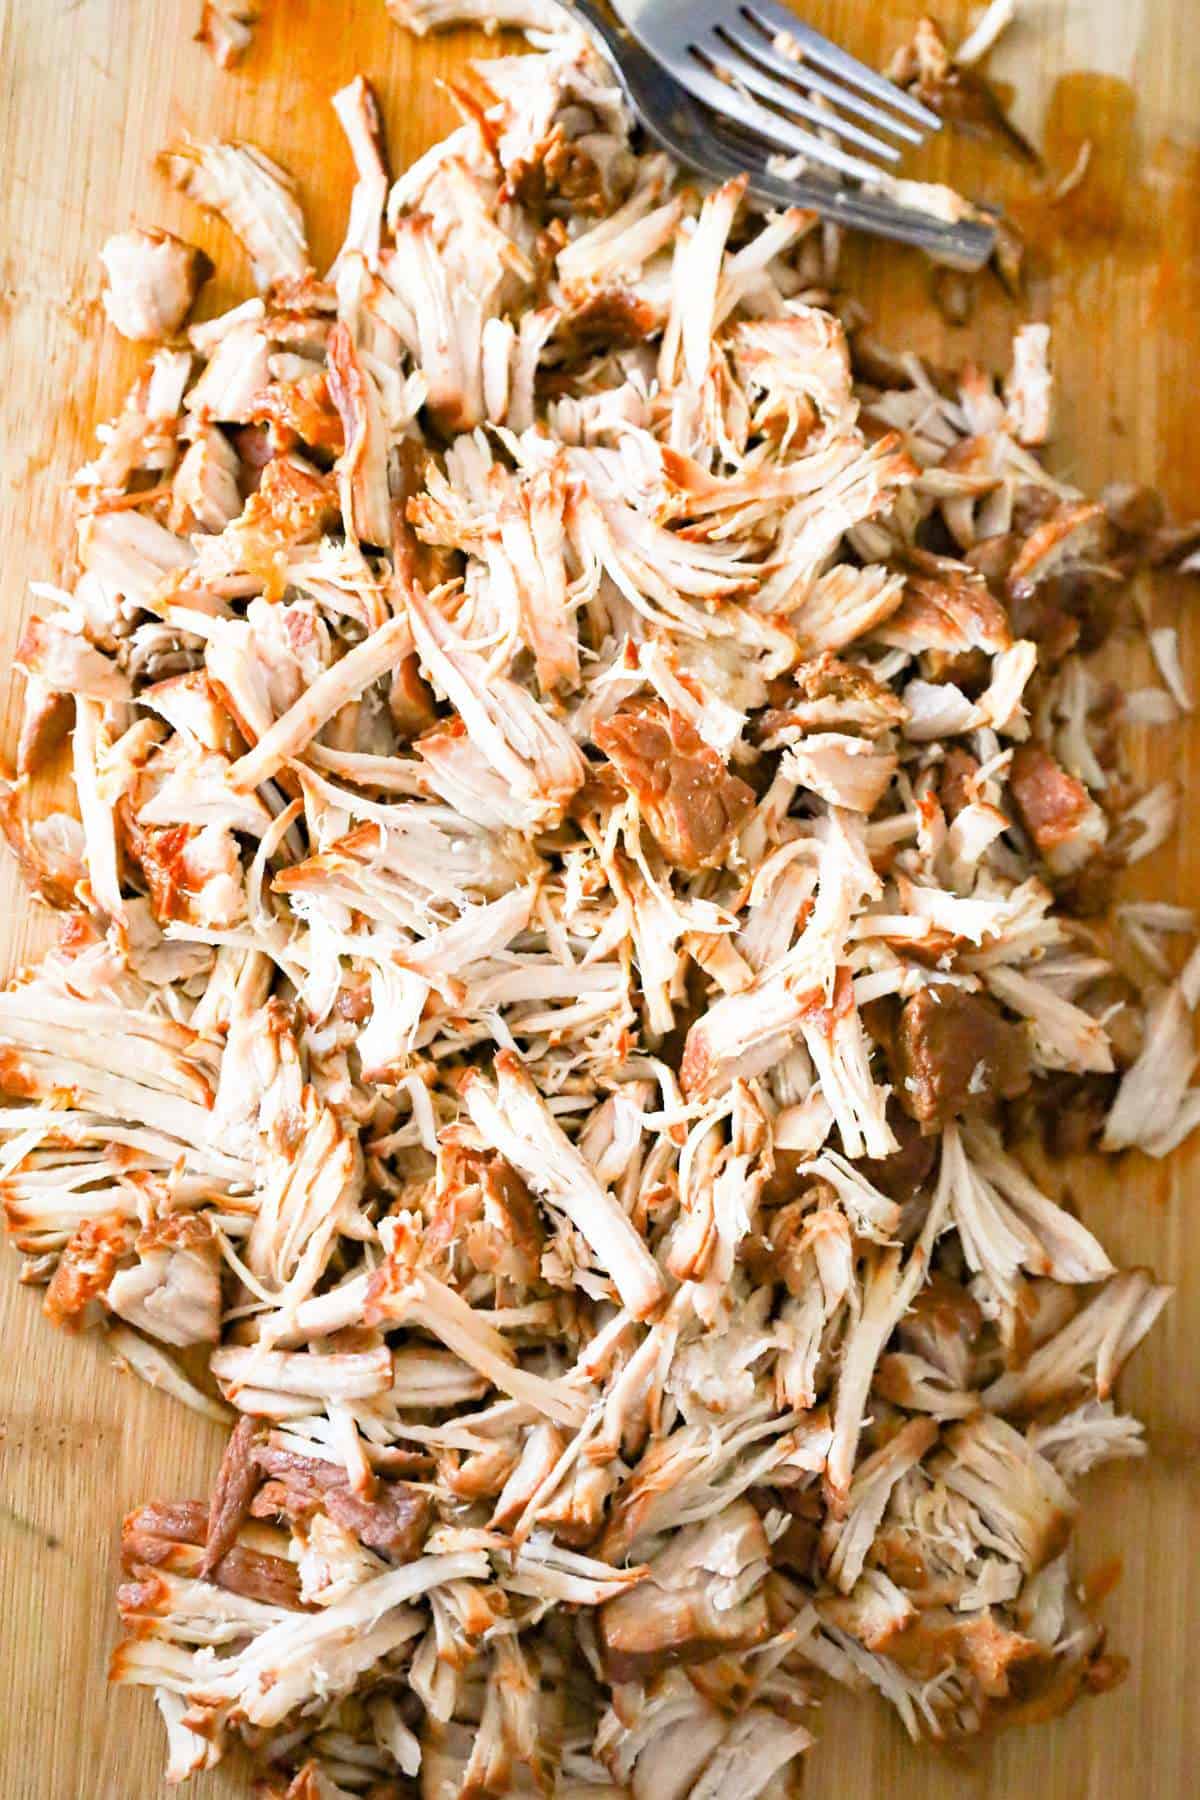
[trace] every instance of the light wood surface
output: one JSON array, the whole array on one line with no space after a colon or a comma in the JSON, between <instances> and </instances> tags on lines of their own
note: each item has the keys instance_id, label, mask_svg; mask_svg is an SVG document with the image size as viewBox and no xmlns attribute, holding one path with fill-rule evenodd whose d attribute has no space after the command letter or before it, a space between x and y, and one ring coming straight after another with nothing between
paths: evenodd
<instances>
[{"instance_id":1,"label":"light wood surface","mask_svg":"<svg viewBox=\"0 0 1200 1800\"><path fill-rule=\"evenodd\" d=\"M340 235L351 165L326 101L359 68L376 82L397 168L455 122L439 80L494 43L465 33L417 44L389 23L381 0L268 0L253 52L236 73L220 73L191 39L200 0L0 0L0 720L11 757L18 705L8 674L31 578L69 578L71 534L65 479L87 452L92 424L114 410L139 358L103 326L95 250L131 217L180 231L208 249L222 272L206 297L209 310L250 291L244 258L225 233L172 193L153 167L154 154L184 131L247 137L287 164L304 184L317 263L330 259ZM1055 466L1089 488L1115 476L1158 481L1180 514L1200 512L1200 455L1195 396L1200 368L1200 17L1195 0L1028 0L992 72L1018 81L1017 117L1045 145L1051 178L1065 174L1085 138L1094 146L1086 185L1058 210L1036 197L1037 180L999 151L945 135L927 159L969 191L1006 199L1034 239L1026 309L1054 323L1060 406ZM1128 1682L1049 1727L1011 1733L963 1758L911 1747L881 1703L832 1699L805 1777L810 1800L1038 1794L1048 1800L1181 1800L1200 1791L1196 1662L1200 1647L1200 1216L1190 1196L1200 1149L1164 1168L1128 1159L1078 1193L1086 1216L1119 1262L1149 1262L1180 1293L1126 1378L1125 1399L1148 1420L1153 1458L1093 1477L1081 1545L1082 1570L1121 1577L1105 1608L1113 1647L1132 1658ZM222 1434L109 1367L102 1349L52 1332L6 1254L0 1276L0 1794L4 1800L145 1800L163 1793L160 1726L146 1698L105 1692L119 1517L140 1499L204 1493L216 1466ZM989 288L966 329L948 329L929 305L929 270L908 252L856 244L846 265L885 339L957 361L967 354L1000 364L1019 308ZM910 0L806 0L805 15L856 52L878 61L902 40L920 8ZM50 934L6 857L0 865L0 962L9 970L36 954ZM1190 828L1138 874L1137 891L1200 903L1200 833ZM1145 768L1198 771L1195 724L1139 751ZM223 1771L192 1786L199 1800L246 1791ZM1200 681L1200 632L1183 612L1184 655ZM969 9L953 0L937 9L953 35ZM1167 619L1183 591L1151 600ZM1122 672L1144 674L1130 650Z\"/></svg>"}]
</instances>

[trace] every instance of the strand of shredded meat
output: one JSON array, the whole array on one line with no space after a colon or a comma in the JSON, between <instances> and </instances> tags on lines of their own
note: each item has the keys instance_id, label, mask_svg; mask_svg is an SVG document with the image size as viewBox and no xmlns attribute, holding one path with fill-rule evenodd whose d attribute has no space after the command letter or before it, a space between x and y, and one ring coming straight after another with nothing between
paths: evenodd
<instances>
[{"instance_id":1,"label":"strand of shredded meat","mask_svg":"<svg viewBox=\"0 0 1200 1800\"><path fill-rule=\"evenodd\" d=\"M756 216L736 182L702 194L635 137L606 68L565 28L479 70L479 110L393 183L370 87L360 78L335 99L359 171L346 240L329 277L314 270L292 177L248 145L188 143L167 166L246 241L262 292L160 345L79 480L78 574L70 591L44 588L19 654L27 708L2 820L32 885L62 913L61 947L0 995L0 1188L10 1234L53 1322L105 1331L125 1366L233 1429L209 1498L153 1500L125 1520L116 1680L154 1691L174 1782L246 1743L271 1795L782 1800L808 1747L821 1683L878 1689L913 1735L949 1739L1060 1709L1120 1674L1071 1571L1084 1474L1145 1447L1116 1382L1169 1294L1147 1270L1114 1267L1038 1146L1169 1153L1200 1120L1191 1016L1200 992L1186 909L1142 904L1105 912L1114 878L1170 831L1172 791L1135 792L1119 766L1120 703L1083 658L1135 566L1189 554L1196 539L1126 492L1092 505L1037 460L1051 418L1047 331L1023 329L1008 378L939 372L881 349L831 282L831 239L806 212ZM142 337L176 332L195 293L196 254L147 232L109 246L113 320ZM31 777L69 733L79 815L33 813ZM405 0L394 9L419 30L464 10ZM543 35L558 16L540 0L518 18Z\"/></svg>"}]
</instances>

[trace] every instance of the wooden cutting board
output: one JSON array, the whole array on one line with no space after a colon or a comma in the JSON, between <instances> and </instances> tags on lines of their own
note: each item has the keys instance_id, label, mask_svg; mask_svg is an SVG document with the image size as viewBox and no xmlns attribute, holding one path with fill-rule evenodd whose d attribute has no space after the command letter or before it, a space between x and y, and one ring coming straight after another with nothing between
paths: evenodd
<instances>
[{"instance_id":1,"label":"wooden cutting board","mask_svg":"<svg viewBox=\"0 0 1200 1800\"><path fill-rule=\"evenodd\" d=\"M11 758L19 709L10 668L31 579L70 579L68 476L87 453L93 424L113 411L140 358L102 324L96 249L131 218L180 231L208 249L222 272L205 299L209 310L250 292L246 261L224 231L174 195L152 166L156 152L185 131L250 138L293 169L308 196L312 246L322 267L338 246L351 170L327 97L360 69L377 84L396 169L454 123L453 106L439 83L496 43L465 32L419 44L389 23L381 0L264 0L264 21L245 65L223 74L191 40L200 0L0 0L0 455L0 698L4 749ZM1005 200L1033 238L1025 309L1054 323L1059 402L1055 467L1090 489L1117 476L1159 482L1180 514L1200 511L1196 410L1200 300L1200 23L1195 0L1022 0L1021 21L994 61L992 73L1019 84L1015 115L1045 149L1050 184L1067 174L1086 140L1092 157L1083 187L1056 208L1040 177L1001 150L945 134L926 162L970 192ZM1125 1685L1044 1729L1013 1732L962 1757L909 1745L883 1703L838 1696L827 1705L805 1781L810 1800L940 1800L1037 1792L1048 1800L1172 1800L1199 1791L1195 1659L1200 1647L1200 1218L1187 1190L1200 1164L1197 1148L1167 1168L1130 1158L1078 1189L1085 1214L1119 1263L1149 1263L1181 1291L1127 1376L1124 1397L1148 1421L1152 1458L1092 1477L1079 1562L1098 1587L1116 1582L1105 1608L1113 1646L1133 1661ZM111 1368L101 1347L53 1333L5 1252L0 1277L0 1787L5 1800L144 1800L163 1793L161 1729L147 1697L105 1693L119 1516L141 1499L206 1493L220 1453L221 1433ZM950 329L931 306L929 270L911 253L861 243L850 248L846 268L886 340L956 362L968 355L1001 365L1019 308L988 284L967 327ZM807 0L806 17L876 63L904 39L920 8L913 0ZM29 905L7 858L0 867L0 963L15 969L48 941L47 917ZM1189 829L1139 873L1135 891L1200 903L1200 836ZM1142 768L1200 778L1200 738L1194 725L1138 749ZM1163 622L1196 600L1184 585L1151 597ZM193 1785L202 1800L246 1791L224 1770ZM1180 621L1185 655L1200 681L1200 638L1186 609ZM969 9L958 0L938 7L954 41ZM1134 683L1149 673L1135 645L1121 663Z\"/></svg>"}]
</instances>

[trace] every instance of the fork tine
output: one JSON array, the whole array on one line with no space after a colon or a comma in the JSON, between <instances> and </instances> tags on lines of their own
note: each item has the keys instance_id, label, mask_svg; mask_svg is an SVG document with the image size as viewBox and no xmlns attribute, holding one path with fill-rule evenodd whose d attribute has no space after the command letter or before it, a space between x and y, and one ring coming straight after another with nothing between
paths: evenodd
<instances>
[{"instance_id":1,"label":"fork tine","mask_svg":"<svg viewBox=\"0 0 1200 1800\"><path fill-rule=\"evenodd\" d=\"M809 63L800 64L775 49L772 40L740 16L721 25L721 33L747 55L775 75L828 98L844 111L851 113L913 144L921 144L925 134L906 119L899 117L841 84L822 75Z\"/></svg>"},{"instance_id":2,"label":"fork tine","mask_svg":"<svg viewBox=\"0 0 1200 1800\"><path fill-rule=\"evenodd\" d=\"M900 151L896 146L841 118L830 109L809 100L798 90L777 80L757 64L735 51L719 35L711 34L696 44L705 57L757 97L783 109L786 114L799 116L876 156L893 161L899 159Z\"/></svg>"},{"instance_id":3,"label":"fork tine","mask_svg":"<svg viewBox=\"0 0 1200 1800\"><path fill-rule=\"evenodd\" d=\"M859 191L837 183L821 172L807 171L802 177L783 179L766 168L767 149L758 133L745 132L738 122L706 110L632 34L614 24L610 14L591 0L569 0L573 12L581 19L645 130L677 161L720 183L740 173L749 176L748 193L770 208L810 207L838 224L918 246L952 267L974 271L984 266L996 242L992 226L968 218L950 223L894 201L876 188Z\"/></svg>"},{"instance_id":4,"label":"fork tine","mask_svg":"<svg viewBox=\"0 0 1200 1800\"><path fill-rule=\"evenodd\" d=\"M787 33L816 65L864 90L878 100L902 112L931 131L940 129L941 121L938 116L888 80L808 26L794 14L773 0L746 0L740 9L760 24L770 37L780 32Z\"/></svg>"},{"instance_id":5,"label":"fork tine","mask_svg":"<svg viewBox=\"0 0 1200 1800\"><path fill-rule=\"evenodd\" d=\"M740 92L738 88L723 80L697 58L691 58L687 79L690 90L716 112L735 118L761 136L782 147L800 153L813 162L820 163L856 180L872 183L880 179L881 171L875 164L841 150Z\"/></svg>"}]
</instances>

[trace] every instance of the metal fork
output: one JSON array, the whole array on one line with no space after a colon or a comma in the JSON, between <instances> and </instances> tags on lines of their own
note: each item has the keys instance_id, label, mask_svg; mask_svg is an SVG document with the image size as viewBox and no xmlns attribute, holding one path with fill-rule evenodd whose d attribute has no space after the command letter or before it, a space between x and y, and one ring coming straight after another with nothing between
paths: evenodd
<instances>
[{"instance_id":1,"label":"metal fork","mask_svg":"<svg viewBox=\"0 0 1200 1800\"><path fill-rule=\"evenodd\" d=\"M769 167L770 144L739 119L708 110L595 0L562 0L566 8L583 25L606 60L638 121L674 158L718 182L746 174L749 194L768 207L803 206L847 227L914 245L944 264L970 271L982 267L993 250L995 235L991 227L975 220L947 221L864 188L852 188L814 173L795 179L783 177ZM925 117L937 119L868 69L861 69L867 80L888 90ZM882 173L872 165L864 165L869 179L878 183ZM830 44L828 50L837 58L845 55ZM722 105L729 90L720 83ZM789 13L789 29L800 25ZM844 59L855 69L862 67L848 57Z\"/></svg>"},{"instance_id":2,"label":"metal fork","mask_svg":"<svg viewBox=\"0 0 1200 1800\"><path fill-rule=\"evenodd\" d=\"M784 147L854 180L878 179L878 168L868 157L894 163L901 151L879 131L915 144L941 125L938 116L798 19L776 0L612 0L614 11L649 52L697 99ZM877 129L870 132L855 120L866 120ZM807 130L798 119L817 128Z\"/></svg>"}]
</instances>

